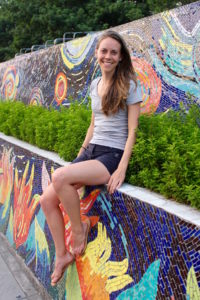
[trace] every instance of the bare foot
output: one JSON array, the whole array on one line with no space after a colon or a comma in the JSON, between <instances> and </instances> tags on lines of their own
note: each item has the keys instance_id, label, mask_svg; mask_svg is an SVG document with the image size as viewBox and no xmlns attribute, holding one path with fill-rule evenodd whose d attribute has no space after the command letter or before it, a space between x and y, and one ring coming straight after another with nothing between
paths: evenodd
<instances>
[{"instance_id":1,"label":"bare foot","mask_svg":"<svg viewBox=\"0 0 200 300\"><path fill-rule=\"evenodd\" d=\"M64 274L65 271L68 266L73 263L74 259L73 255L71 253L67 252L66 253L64 256L56 256L56 258L55 267L53 272L51 276L51 285L54 286L58 283Z\"/></svg>"},{"instance_id":2,"label":"bare foot","mask_svg":"<svg viewBox=\"0 0 200 300\"><path fill-rule=\"evenodd\" d=\"M83 228L83 232L79 234L76 234L72 233L72 238L70 252L74 255L76 256L83 255L86 249L87 245L87 241L88 235L90 228L90 220L88 219L83 222L82 221Z\"/></svg>"}]
</instances>

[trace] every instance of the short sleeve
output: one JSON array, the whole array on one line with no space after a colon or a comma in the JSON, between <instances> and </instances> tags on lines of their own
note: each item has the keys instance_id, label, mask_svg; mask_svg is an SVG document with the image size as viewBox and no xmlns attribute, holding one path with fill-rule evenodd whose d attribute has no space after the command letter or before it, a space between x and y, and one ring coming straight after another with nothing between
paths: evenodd
<instances>
[{"instance_id":1,"label":"short sleeve","mask_svg":"<svg viewBox=\"0 0 200 300\"><path fill-rule=\"evenodd\" d=\"M89 88L89 96L91 97L92 90L94 89L94 81L92 81Z\"/></svg>"},{"instance_id":2,"label":"short sleeve","mask_svg":"<svg viewBox=\"0 0 200 300\"><path fill-rule=\"evenodd\" d=\"M89 96L91 97L95 90L98 82L100 78L98 77L92 81L90 85L89 92Z\"/></svg>"},{"instance_id":3,"label":"short sleeve","mask_svg":"<svg viewBox=\"0 0 200 300\"><path fill-rule=\"evenodd\" d=\"M142 102L142 96L141 87L138 81L137 86L136 88L135 82L131 80L130 83L130 85L128 97L126 101L127 105L129 105L137 103Z\"/></svg>"}]
</instances>

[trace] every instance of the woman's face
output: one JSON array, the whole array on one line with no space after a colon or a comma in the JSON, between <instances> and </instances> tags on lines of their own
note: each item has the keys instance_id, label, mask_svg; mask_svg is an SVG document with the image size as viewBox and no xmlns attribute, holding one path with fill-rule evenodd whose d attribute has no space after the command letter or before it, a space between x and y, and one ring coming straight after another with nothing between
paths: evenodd
<instances>
[{"instance_id":1,"label":"woman's face","mask_svg":"<svg viewBox=\"0 0 200 300\"><path fill-rule=\"evenodd\" d=\"M112 38L108 37L107 37L101 41L98 48L95 52L96 57L101 69L102 73L109 73L114 74L116 68L119 62L122 58L121 57L121 47L120 43L116 40Z\"/></svg>"}]
</instances>

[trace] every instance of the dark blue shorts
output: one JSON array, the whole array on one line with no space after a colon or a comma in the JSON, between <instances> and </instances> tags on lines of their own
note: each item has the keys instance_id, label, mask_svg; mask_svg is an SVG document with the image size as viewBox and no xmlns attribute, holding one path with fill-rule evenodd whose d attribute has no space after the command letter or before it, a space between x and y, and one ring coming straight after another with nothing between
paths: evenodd
<instances>
[{"instance_id":1,"label":"dark blue shorts","mask_svg":"<svg viewBox=\"0 0 200 300\"><path fill-rule=\"evenodd\" d=\"M79 157L72 161L72 163L75 163L83 161L92 160L97 160L103 163L111 175L117 168L122 156L124 151L120 149L105 146L93 144L90 143L88 146Z\"/></svg>"}]
</instances>

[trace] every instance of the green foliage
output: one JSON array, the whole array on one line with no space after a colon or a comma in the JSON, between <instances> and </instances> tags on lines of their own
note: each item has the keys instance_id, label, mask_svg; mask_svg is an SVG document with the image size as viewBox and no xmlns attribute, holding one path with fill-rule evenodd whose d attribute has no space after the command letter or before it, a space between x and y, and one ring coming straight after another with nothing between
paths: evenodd
<instances>
[{"instance_id":1,"label":"green foliage","mask_svg":"<svg viewBox=\"0 0 200 300\"><path fill-rule=\"evenodd\" d=\"M170 1L166 0L160 1L154 1L150 0L146 1L141 0L139 1L119 0L115 1L111 0L85 0L83 6L83 1L67 0L63 1L59 0L54 1L50 0L36 0L32 1L26 0L0 0L0 62L11 58L23 48L29 48L35 44L43 44L48 40L52 40L56 38L61 38L65 32L80 31L99 31L135 20L168 9L174 8L179 1ZM185 4L192 2L191 0L185 0L180 3Z\"/></svg>"},{"instance_id":2,"label":"green foliage","mask_svg":"<svg viewBox=\"0 0 200 300\"><path fill-rule=\"evenodd\" d=\"M200 120L200 110L198 105L192 104L189 111L181 110L177 112L173 111L166 113L148 116L148 115L141 116L137 135L137 142L134 148L132 157L131 157L127 173L126 180L132 184L145 187L162 194L169 198L172 198L180 202L184 202L200 209L200 130L198 120Z\"/></svg>"},{"instance_id":3,"label":"green foliage","mask_svg":"<svg viewBox=\"0 0 200 300\"><path fill-rule=\"evenodd\" d=\"M189 101L187 104L187 110L182 103L180 111L169 111L161 114L149 115L141 115L139 121L139 125L137 133L137 141L133 149L126 176L126 182L139 186L145 187L149 189L162 194L177 201L185 203L200 209L200 111L199 106ZM41 148L57 152L65 160L70 161L74 159L81 146L90 123L91 111L86 105L81 105L77 102L72 103L68 109L62 108L58 111L36 106L27 106L21 102L0 102L0 130L6 134L11 135L35 145Z\"/></svg>"},{"instance_id":4,"label":"green foliage","mask_svg":"<svg viewBox=\"0 0 200 300\"><path fill-rule=\"evenodd\" d=\"M11 135L29 143L50 151L56 151L63 159L70 161L74 159L83 141L90 123L91 113L90 109L85 105L81 105L77 102L71 104L70 108L61 108L61 112L50 108L49 110L43 107L35 106L28 106L21 102L16 101L14 102L9 101L3 102L0 101L0 131L8 135Z\"/></svg>"}]
</instances>

